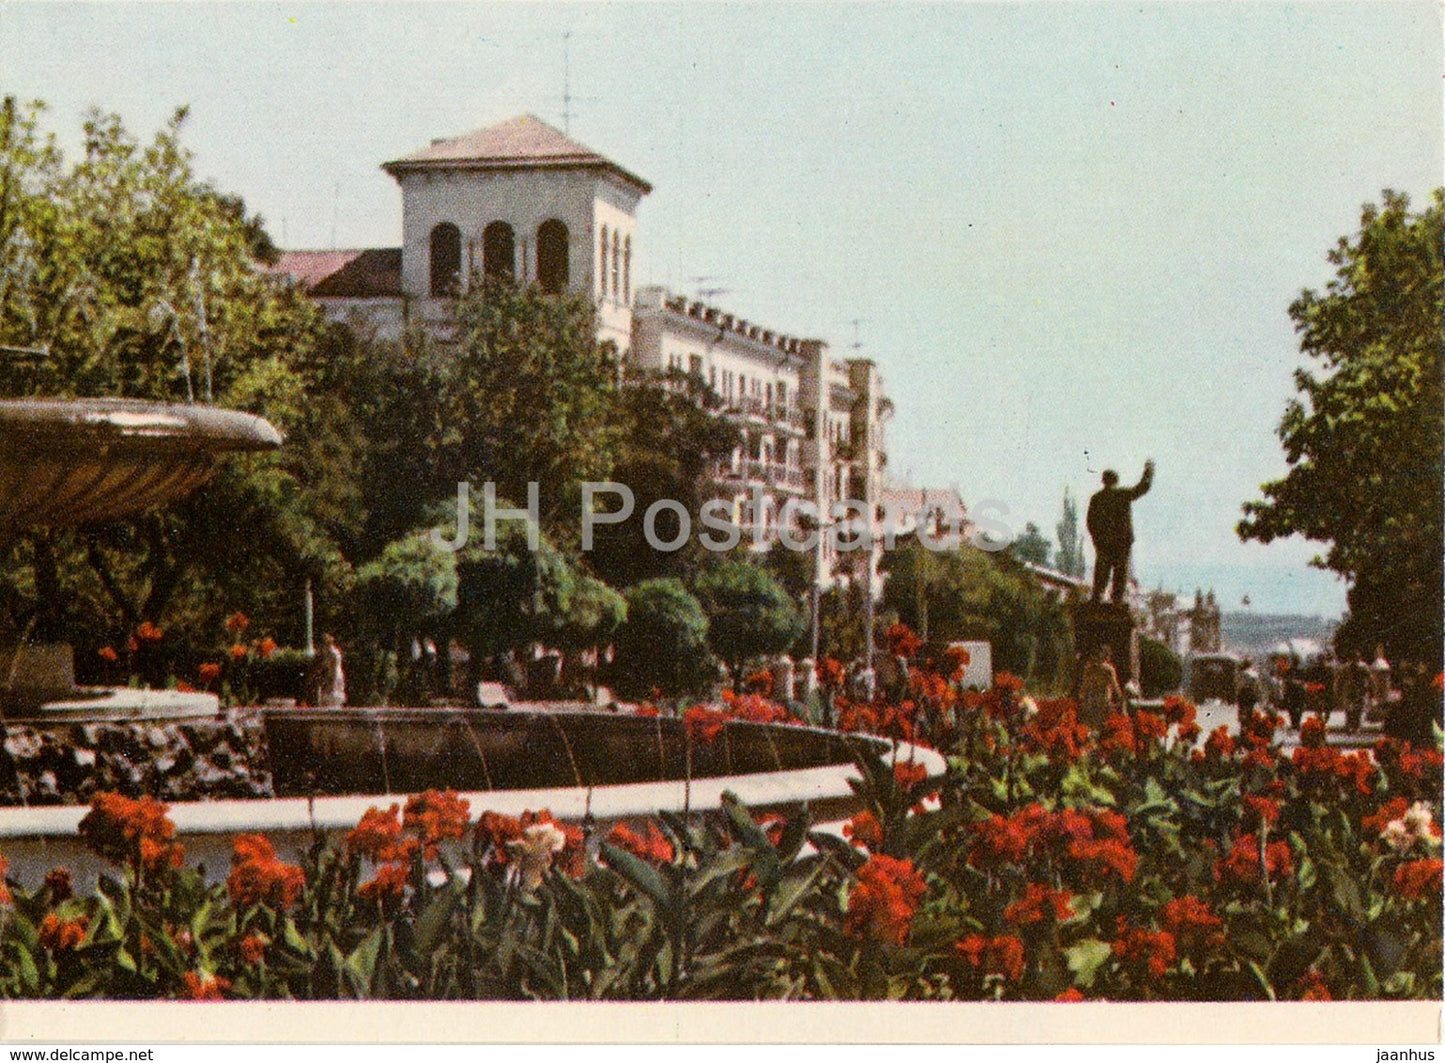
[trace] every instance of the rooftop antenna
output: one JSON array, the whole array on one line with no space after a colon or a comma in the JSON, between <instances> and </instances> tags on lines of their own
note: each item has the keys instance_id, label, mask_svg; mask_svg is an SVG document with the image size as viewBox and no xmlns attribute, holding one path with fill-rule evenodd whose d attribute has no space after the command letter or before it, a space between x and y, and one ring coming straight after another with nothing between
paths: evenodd
<instances>
[{"instance_id":1,"label":"rooftop antenna","mask_svg":"<svg viewBox=\"0 0 1445 1063\"><path fill-rule=\"evenodd\" d=\"M713 286L705 286L706 282L722 280L722 278L711 275L693 276L688 278L694 288L697 298L705 300L714 298L720 294L730 294L733 290L725 287Z\"/></svg>"},{"instance_id":2,"label":"rooftop antenna","mask_svg":"<svg viewBox=\"0 0 1445 1063\"><path fill-rule=\"evenodd\" d=\"M572 116L572 103L577 102L595 102L596 97L574 97L570 90L570 39L573 33L569 30L563 32L562 36L564 47L564 79L562 107L563 134L570 136L570 120Z\"/></svg>"},{"instance_id":3,"label":"rooftop antenna","mask_svg":"<svg viewBox=\"0 0 1445 1063\"><path fill-rule=\"evenodd\" d=\"M848 346L853 352L856 358L863 347L860 336L860 325L866 322L863 319L855 318L850 321L853 328L853 342Z\"/></svg>"}]
</instances>

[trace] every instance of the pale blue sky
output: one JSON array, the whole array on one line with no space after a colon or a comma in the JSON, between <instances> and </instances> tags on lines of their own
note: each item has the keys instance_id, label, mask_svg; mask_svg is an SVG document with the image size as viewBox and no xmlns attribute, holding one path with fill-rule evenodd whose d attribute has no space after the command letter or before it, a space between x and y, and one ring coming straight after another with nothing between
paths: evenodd
<instances>
[{"instance_id":1,"label":"pale blue sky","mask_svg":"<svg viewBox=\"0 0 1445 1063\"><path fill-rule=\"evenodd\" d=\"M266 216L277 242L298 248L399 244L399 194L377 165L428 143L528 111L561 125L563 32L571 35L572 135L655 183L639 212L638 281L729 289L715 302L775 329L827 339L844 355L856 335L880 365L899 409L889 434L892 471L920 485L957 485L970 504L992 497L1052 535L1064 486L1086 497L1107 464L1131 481L1148 455L1160 464L1154 492L1136 506L1137 568L1145 583L1186 590L1213 583L1228 608L1249 593L1257 611L1340 611L1343 586L1306 566L1310 544L1241 545L1232 534L1241 502L1285 467L1274 431L1300 357L1286 309L1300 288L1329 280L1325 252L1385 186L1423 198L1442 178L1441 26L1434 3L889 5L188 4L80 6L0 3L0 91L48 100L54 127L71 136L86 106L101 105L148 133L179 103L193 107L187 137L201 172Z\"/></svg>"}]
</instances>

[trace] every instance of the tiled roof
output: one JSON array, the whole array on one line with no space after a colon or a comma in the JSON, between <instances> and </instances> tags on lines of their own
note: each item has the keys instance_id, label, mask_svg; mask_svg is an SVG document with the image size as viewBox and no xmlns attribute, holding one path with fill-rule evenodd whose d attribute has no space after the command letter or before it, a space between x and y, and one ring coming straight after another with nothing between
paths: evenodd
<instances>
[{"instance_id":1,"label":"tiled roof","mask_svg":"<svg viewBox=\"0 0 1445 1063\"><path fill-rule=\"evenodd\" d=\"M646 193L652 191L649 183L534 116L527 114L453 138L441 139L413 154L384 164L383 169L394 176L413 170L438 169L512 169L534 167L605 169Z\"/></svg>"},{"instance_id":2,"label":"tiled roof","mask_svg":"<svg viewBox=\"0 0 1445 1063\"><path fill-rule=\"evenodd\" d=\"M265 272L286 275L295 280L306 293L314 297L355 298L398 297L402 294L401 281L401 248L381 248L322 251L284 251L275 265L265 267Z\"/></svg>"},{"instance_id":3,"label":"tiled roof","mask_svg":"<svg viewBox=\"0 0 1445 1063\"><path fill-rule=\"evenodd\" d=\"M957 491L952 489L922 489L886 487L881 492L884 503L892 506L902 513L913 515L936 508L948 515L966 514L966 508Z\"/></svg>"}]
</instances>

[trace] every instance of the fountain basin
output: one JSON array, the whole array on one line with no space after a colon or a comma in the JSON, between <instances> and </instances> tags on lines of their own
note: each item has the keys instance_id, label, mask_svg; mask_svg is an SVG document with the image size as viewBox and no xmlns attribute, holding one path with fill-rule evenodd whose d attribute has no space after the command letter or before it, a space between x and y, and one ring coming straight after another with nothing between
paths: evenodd
<instances>
[{"instance_id":1,"label":"fountain basin","mask_svg":"<svg viewBox=\"0 0 1445 1063\"><path fill-rule=\"evenodd\" d=\"M618 822L652 816L661 810L702 813L720 810L724 793L731 792L753 811L785 811L803 805L819 827L850 817L863 806L850 784L861 776L852 761L723 776L668 779L595 786L563 786L463 791L473 821L485 810L513 816L546 808L561 821L592 824L602 833ZM189 866L201 865L207 882L221 882L229 872L232 839L243 832L267 834L282 858L295 863L323 832L339 842L369 808L405 802L401 792L335 796L177 802L169 808ZM113 874L115 870L81 844L77 829L88 808L82 806L0 809L0 850L10 863L10 874L28 888L37 885L51 867L66 866L80 886L89 889L101 872ZM943 775L947 761L935 751L902 743L892 748L877 741L819 732L855 746L870 741L892 760L921 764L932 778ZM465 844L453 843L447 858L455 865L464 855ZM810 732L814 729L735 724L728 726Z\"/></svg>"},{"instance_id":2,"label":"fountain basin","mask_svg":"<svg viewBox=\"0 0 1445 1063\"><path fill-rule=\"evenodd\" d=\"M593 712L510 712L469 708L262 709L272 781L278 796L387 792L410 793L439 786L474 791L597 786L792 770L852 762L859 748L877 741L813 727L729 721L711 740L689 736L685 722L676 718L628 716Z\"/></svg>"},{"instance_id":3,"label":"fountain basin","mask_svg":"<svg viewBox=\"0 0 1445 1063\"><path fill-rule=\"evenodd\" d=\"M172 502L194 491L210 476L220 455L272 450L282 443L278 431L263 419L246 413L203 406L166 404L126 399L34 399L0 401L0 529L27 526L58 526L113 519Z\"/></svg>"}]
</instances>

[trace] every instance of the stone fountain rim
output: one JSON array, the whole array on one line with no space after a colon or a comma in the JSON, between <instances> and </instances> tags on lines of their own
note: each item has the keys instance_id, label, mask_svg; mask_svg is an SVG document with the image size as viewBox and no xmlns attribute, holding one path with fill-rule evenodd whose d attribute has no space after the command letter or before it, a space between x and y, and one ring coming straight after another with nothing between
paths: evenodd
<instances>
[{"instance_id":1,"label":"stone fountain rim","mask_svg":"<svg viewBox=\"0 0 1445 1063\"><path fill-rule=\"evenodd\" d=\"M241 411L196 404L170 403L128 398L54 398L0 399L0 438L9 442L43 444L47 452L88 451L98 444L166 444L182 449L201 449L214 453L273 451L284 442L278 430L262 417Z\"/></svg>"},{"instance_id":2,"label":"stone fountain rim","mask_svg":"<svg viewBox=\"0 0 1445 1063\"><path fill-rule=\"evenodd\" d=\"M516 816L527 810L549 809L560 821L580 821L589 816L600 822L649 817L664 809L680 810L685 804L697 812L719 808L724 792L732 792L748 807L763 808L852 797L851 781L861 778L856 763L841 762L819 767L737 775L582 787L460 792L459 796L469 801L472 818L484 811ZM204 800L171 803L168 810L178 837L256 832L281 834L317 830L350 830L369 808L404 804L407 794L370 794L320 797ZM14 807L0 809L0 843L7 839L73 839L89 805ZM927 748L900 742L890 746L889 761L922 764L931 779L944 776L948 766L943 754Z\"/></svg>"}]
</instances>

